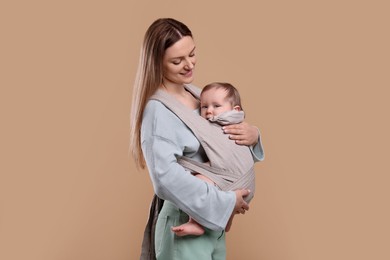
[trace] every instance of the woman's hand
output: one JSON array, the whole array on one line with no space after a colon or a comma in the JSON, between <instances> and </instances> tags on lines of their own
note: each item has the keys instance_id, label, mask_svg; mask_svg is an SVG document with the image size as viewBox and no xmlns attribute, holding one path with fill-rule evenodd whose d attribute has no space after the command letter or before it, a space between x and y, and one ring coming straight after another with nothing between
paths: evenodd
<instances>
[{"instance_id":1,"label":"woman's hand","mask_svg":"<svg viewBox=\"0 0 390 260\"><path fill-rule=\"evenodd\" d=\"M229 138L233 140L235 140L236 143L240 145L245 145L249 146L257 144L259 136L259 133L257 127L250 125L246 122L242 122L242 123L224 126L222 128L225 134L229 134Z\"/></svg>"},{"instance_id":2,"label":"woman's hand","mask_svg":"<svg viewBox=\"0 0 390 260\"><path fill-rule=\"evenodd\" d=\"M240 190L235 190L236 198L236 202L232 215L237 214L245 214L245 211L250 209L248 204L243 198L249 195L250 191L246 189L242 189Z\"/></svg>"}]
</instances>

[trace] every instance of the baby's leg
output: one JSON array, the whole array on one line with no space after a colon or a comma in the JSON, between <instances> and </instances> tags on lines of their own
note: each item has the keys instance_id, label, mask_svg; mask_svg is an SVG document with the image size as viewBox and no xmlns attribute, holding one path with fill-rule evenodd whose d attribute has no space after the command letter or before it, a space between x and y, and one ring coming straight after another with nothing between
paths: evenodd
<instances>
[{"instance_id":1,"label":"baby's leg","mask_svg":"<svg viewBox=\"0 0 390 260\"><path fill-rule=\"evenodd\" d=\"M171 229L176 235L181 236L192 235L196 235L198 236L203 234L204 232L204 228L198 223L190 217L189 221L186 223L179 226L173 227Z\"/></svg>"},{"instance_id":2,"label":"baby's leg","mask_svg":"<svg viewBox=\"0 0 390 260\"><path fill-rule=\"evenodd\" d=\"M204 232L204 228L198 223L193 219L190 217L189 221L186 223L179 226L173 227L171 229L175 234L179 236L194 235L202 235ZM207 177L197 173L193 174L198 178L203 180L209 183L214 183L211 179L207 178Z\"/></svg>"},{"instance_id":3,"label":"baby's leg","mask_svg":"<svg viewBox=\"0 0 390 260\"><path fill-rule=\"evenodd\" d=\"M195 176L209 183L211 183L215 184L212 180L207 177L197 173L196 172ZM229 220L226 226L225 231L225 232L229 232L230 229L232 225L234 215L232 215ZM198 222L197 224L199 225Z\"/></svg>"},{"instance_id":4,"label":"baby's leg","mask_svg":"<svg viewBox=\"0 0 390 260\"><path fill-rule=\"evenodd\" d=\"M215 184L212 180L207 177L203 175L198 173L194 173L194 176L206 182L210 183Z\"/></svg>"}]
</instances>

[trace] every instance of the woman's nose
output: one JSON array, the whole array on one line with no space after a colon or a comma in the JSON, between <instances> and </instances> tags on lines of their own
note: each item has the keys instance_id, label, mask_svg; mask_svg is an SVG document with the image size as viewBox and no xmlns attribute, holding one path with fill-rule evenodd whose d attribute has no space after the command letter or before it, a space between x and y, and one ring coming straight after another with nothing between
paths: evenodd
<instances>
[{"instance_id":1,"label":"woman's nose","mask_svg":"<svg viewBox=\"0 0 390 260\"><path fill-rule=\"evenodd\" d=\"M185 67L186 69L190 69L189 70L194 68L194 63L191 58L187 58L185 62L186 62Z\"/></svg>"}]
</instances>

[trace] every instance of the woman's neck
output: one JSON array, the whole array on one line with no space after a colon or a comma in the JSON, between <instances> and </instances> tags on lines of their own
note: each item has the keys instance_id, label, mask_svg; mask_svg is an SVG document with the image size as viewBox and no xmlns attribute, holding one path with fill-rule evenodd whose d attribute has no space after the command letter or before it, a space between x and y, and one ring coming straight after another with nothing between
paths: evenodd
<instances>
[{"instance_id":1,"label":"woman's neck","mask_svg":"<svg viewBox=\"0 0 390 260\"><path fill-rule=\"evenodd\" d=\"M184 85L177 84L169 82L163 81L161 85L161 88L165 91L173 95L181 96L185 96L187 94L184 92L187 92L184 86Z\"/></svg>"},{"instance_id":2,"label":"woman's neck","mask_svg":"<svg viewBox=\"0 0 390 260\"><path fill-rule=\"evenodd\" d=\"M163 82L161 86L161 89L165 91L174 97L183 104L191 109L195 109L199 107L199 102L191 93L187 91L184 85L180 85L168 82Z\"/></svg>"}]
</instances>

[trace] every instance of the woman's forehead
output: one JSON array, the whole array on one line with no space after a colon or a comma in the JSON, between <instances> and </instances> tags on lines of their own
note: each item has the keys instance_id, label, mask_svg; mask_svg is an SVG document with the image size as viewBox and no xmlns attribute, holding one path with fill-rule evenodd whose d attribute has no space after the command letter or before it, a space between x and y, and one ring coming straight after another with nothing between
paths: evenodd
<instances>
[{"instance_id":1,"label":"woman's forehead","mask_svg":"<svg viewBox=\"0 0 390 260\"><path fill-rule=\"evenodd\" d=\"M186 56L190 53L195 49L195 43L192 37L190 36L185 36L175 43L170 47L166 49L165 54L166 58L178 58Z\"/></svg>"}]
</instances>

